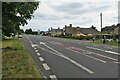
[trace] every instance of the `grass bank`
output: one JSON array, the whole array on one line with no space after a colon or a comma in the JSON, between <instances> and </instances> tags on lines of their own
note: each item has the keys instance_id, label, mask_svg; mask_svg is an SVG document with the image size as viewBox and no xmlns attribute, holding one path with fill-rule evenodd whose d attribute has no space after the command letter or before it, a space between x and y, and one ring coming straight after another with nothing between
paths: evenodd
<instances>
[{"instance_id":1,"label":"grass bank","mask_svg":"<svg viewBox=\"0 0 120 80\"><path fill-rule=\"evenodd\" d=\"M2 57L2 77L5 78L40 78L40 74L39 71L35 65L33 61L31 56L29 55L21 41L17 39L12 39L10 40L4 40L2 43L2 50L3 48Z\"/></svg>"},{"instance_id":2,"label":"grass bank","mask_svg":"<svg viewBox=\"0 0 120 80\"><path fill-rule=\"evenodd\" d=\"M120 46L120 43L119 43L115 41L103 43L101 40L96 40L93 42L90 43L101 44L105 44L115 46Z\"/></svg>"}]
</instances>

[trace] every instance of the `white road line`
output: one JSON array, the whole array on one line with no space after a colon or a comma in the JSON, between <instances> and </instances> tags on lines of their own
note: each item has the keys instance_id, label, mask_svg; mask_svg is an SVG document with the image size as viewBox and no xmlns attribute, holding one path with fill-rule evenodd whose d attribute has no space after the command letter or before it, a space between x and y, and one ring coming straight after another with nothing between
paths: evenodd
<instances>
[{"instance_id":1,"label":"white road line","mask_svg":"<svg viewBox=\"0 0 120 80\"><path fill-rule=\"evenodd\" d=\"M26 36L30 42L32 45L32 41Z\"/></svg>"},{"instance_id":2,"label":"white road line","mask_svg":"<svg viewBox=\"0 0 120 80\"><path fill-rule=\"evenodd\" d=\"M99 47L99 45L93 45L91 46Z\"/></svg>"},{"instance_id":3,"label":"white road line","mask_svg":"<svg viewBox=\"0 0 120 80\"><path fill-rule=\"evenodd\" d=\"M85 48L88 48L97 50L102 51L106 51L104 50L92 47L85 46L87 47Z\"/></svg>"},{"instance_id":4,"label":"white road line","mask_svg":"<svg viewBox=\"0 0 120 80\"><path fill-rule=\"evenodd\" d=\"M45 63L43 64L42 64L45 70L50 70L50 67Z\"/></svg>"},{"instance_id":5,"label":"white road line","mask_svg":"<svg viewBox=\"0 0 120 80\"><path fill-rule=\"evenodd\" d=\"M71 62L72 63L77 66L84 70L87 72L91 74L93 74L94 72L86 67L80 64L77 62L69 58L69 57L64 56L64 55L57 51L55 49L54 52L48 50L45 50L53 54L57 55L57 56L61 57ZM56 54L55 52L58 52L59 54ZM48 46L47 47L52 48ZM42 48L41 48L42 49ZM53 48L52 49L53 49Z\"/></svg>"},{"instance_id":6,"label":"white road line","mask_svg":"<svg viewBox=\"0 0 120 80\"><path fill-rule=\"evenodd\" d=\"M112 49L111 47L103 47L105 48Z\"/></svg>"},{"instance_id":7,"label":"white road line","mask_svg":"<svg viewBox=\"0 0 120 80\"><path fill-rule=\"evenodd\" d=\"M45 60L41 57L39 57L40 61L44 61Z\"/></svg>"},{"instance_id":8,"label":"white road line","mask_svg":"<svg viewBox=\"0 0 120 80\"><path fill-rule=\"evenodd\" d=\"M34 50L37 52L38 52L38 50Z\"/></svg>"},{"instance_id":9,"label":"white road line","mask_svg":"<svg viewBox=\"0 0 120 80\"><path fill-rule=\"evenodd\" d=\"M94 54L105 58L106 58L116 61L118 61L118 59L116 59L106 56L99 54Z\"/></svg>"},{"instance_id":10,"label":"white road line","mask_svg":"<svg viewBox=\"0 0 120 80\"><path fill-rule=\"evenodd\" d=\"M38 56L40 56L40 53L37 53Z\"/></svg>"},{"instance_id":11,"label":"white road line","mask_svg":"<svg viewBox=\"0 0 120 80\"><path fill-rule=\"evenodd\" d=\"M60 55L62 54L60 53L47 45L45 43L41 42L39 43L42 44L53 51L59 54Z\"/></svg>"},{"instance_id":12,"label":"white road line","mask_svg":"<svg viewBox=\"0 0 120 80\"><path fill-rule=\"evenodd\" d=\"M117 55L120 55L119 53L110 51L105 51L105 52Z\"/></svg>"},{"instance_id":13,"label":"white road line","mask_svg":"<svg viewBox=\"0 0 120 80\"><path fill-rule=\"evenodd\" d=\"M87 47L85 48L88 48L97 50L102 51L108 53L110 53L116 55L120 55L120 54L116 52L108 51L96 48L92 47L85 46Z\"/></svg>"},{"instance_id":14,"label":"white road line","mask_svg":"<svg viewBox=\"0 0 120 80\"><path fill-rule=\"evenodd\" d=\"M45 76L43 76L43 78L48 78Z\"/></svg>"},{"instance_id":15,"label":"white road line","mask_svg":"<svg viewBox=\"0 0 120 80\"><path fill-rule=\"evenodd\" d=\"M51 80L58 80L56 76L54 75L50 75Z\"/></svg>"},{"instance_id":16,"label":"white road line","mask_svg":"<svg viewBox=\"0 0 120 80\"><path fill-rule=\"evenodd\" d=\"M108 63L106 61L93 57L79 52L77 51L71 50L73 49L65 48L72 51L83 55L93 59L99 61L103 63Z\"/></svg>"},{"instance_id":17,"label":"white road line","mask_svg":"<svg viewBox=\"0 0 120 80\"><path fill-rule=\"evenodd\" d=\"M37 49L35 46L34 49Z\"/></svg>"},{"instance_id":18,"label":"white road line","mask_svg":"<svg viewBox=\"0 0 120 80\"><path fill-rule=\"evenodd\" d=\"M108 62L111 63L120 64L120 62L116 61L112 61L114 62Z\"/></svg>"}]
</instances>

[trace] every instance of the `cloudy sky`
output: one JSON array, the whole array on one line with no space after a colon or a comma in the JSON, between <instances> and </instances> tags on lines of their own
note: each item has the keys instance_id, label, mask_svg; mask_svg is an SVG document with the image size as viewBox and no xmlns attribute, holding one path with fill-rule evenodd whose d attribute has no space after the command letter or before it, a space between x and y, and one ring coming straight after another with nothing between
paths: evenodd
<instances>
[{"instance_id":1,"label":"cloudy sky","mask_svg":"<svg viewBox=\"0 0 120 80\"><path fill-rule=\"evenodd\" d=\"M92 26L93 24L99 31L100 29L100 15L101 11L103 14L103 27L115 24L119 23L118 22L118 0L40 0L40 4L38 9L36 10L34 14L34 18L27 23L29 24L21 28L25 30L25 29L32 28L34 30L45 30L43 31L49 30L47 29L51 27L55 28L59 28L58 27L62 28L66 25L73 24L74 27L78 26L82 28L88 28Z\"/></svg>"}]
</instances>

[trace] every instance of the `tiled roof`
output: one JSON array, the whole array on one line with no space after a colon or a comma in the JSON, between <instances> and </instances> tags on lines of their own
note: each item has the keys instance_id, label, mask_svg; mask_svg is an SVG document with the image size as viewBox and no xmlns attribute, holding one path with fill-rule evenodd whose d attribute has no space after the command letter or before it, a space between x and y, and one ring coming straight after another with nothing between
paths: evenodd
<instances>
[{"instance_id":1,"label":"tiled roof","mask_svg":"<svg viewBox=\"0 0 120 80\"><path fill-rule=\"evenodd\" d=\"M100 34L100 32L95 29L89 28L80 28L80 32L84 34L94 34L92 35Z\"/></svg>"}]
</instances>

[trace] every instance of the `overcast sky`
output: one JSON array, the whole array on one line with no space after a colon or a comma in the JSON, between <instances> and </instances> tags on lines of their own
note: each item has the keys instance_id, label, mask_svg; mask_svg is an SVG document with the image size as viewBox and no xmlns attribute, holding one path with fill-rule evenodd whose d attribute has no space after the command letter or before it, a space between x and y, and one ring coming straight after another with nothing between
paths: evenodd
<instances>
[{"instance_id":1,"label":"overcast sky","mask_svg":"<svg viewBox=\"0 0 120 80\"><path fill-rule=\"evenodd\" d=\"M51 27L56 28L60 27L61 29L66 25L73 24L74 27L78 26L82 28L88 28L92 26L93 24L99 31L100 29L100 14L102 11L103 15L103 27L115 24L119 23L118 22L118 0L40 0L40 4L38 9L36 10L34 14L34 18L31 19L33 20L28 21L28 25L20 28L25 29L32 28L34 30L42 30L46 31L47 30Z\"/></svg>"}]
</instances>

